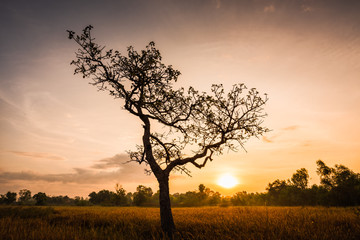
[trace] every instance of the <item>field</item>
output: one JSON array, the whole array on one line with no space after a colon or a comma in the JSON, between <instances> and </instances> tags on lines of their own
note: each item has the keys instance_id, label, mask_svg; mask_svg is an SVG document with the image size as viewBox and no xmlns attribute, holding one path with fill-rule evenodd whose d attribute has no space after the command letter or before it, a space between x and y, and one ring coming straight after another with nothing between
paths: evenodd
<instances>
[{"instance_id":1,"label":"field","mask_svg":"<svg viewBox=\"0 0 360 240\"><path fill-rule=\"evenodd\" d=\"M174 208L173 213L177 231L175 239L252 239L256 240L267 239L282 239L286 240L297 239L322 239L326 240L337 239L360 239L360 208L335 208L313 207L204 207L202 208ZM159 209L155 208L115 207L0 207L0 239L32 239L36 240L47 239L158 239L165 239L160 229L159 216Z\"/></svg>"}]
</instances>

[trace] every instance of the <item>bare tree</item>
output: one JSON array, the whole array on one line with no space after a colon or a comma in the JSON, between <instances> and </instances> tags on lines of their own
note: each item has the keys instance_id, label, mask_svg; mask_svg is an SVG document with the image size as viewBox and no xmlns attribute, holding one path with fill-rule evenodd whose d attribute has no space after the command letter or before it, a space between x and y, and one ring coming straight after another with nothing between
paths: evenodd
<instances>
[{"instance_id":1,"label":"bare tree","mask_svg":"<svg viewBox=\"0 0 360 240\"><path fill-rule=\"evenodd\" d=\"M96 43L91 34L92 26L87 26L79 36L72 31L68 31L69 39L73 39L80 46L76 54L76 58L72 63L75 67L75 74L81 74L85 78L92 78L91 83L100 90L108 91L111 96L124 100L124 109L141 119L143 127L142 145L137 146L137 150L129 153L132 162L144 163L150 167L149 172L154 174L159 184L161 225L164 232L172 238L175 228L171 208L169 194L169 174L173 171L179 171L187 174L191 173L186 167L189 163L198 168L202 168L217 155L221 154L226 150L236 150L240 147L244 148L244 143L251 137L258 137L269 130L265 127L261 127L265 115L263 107L267 100L266 93L263 97L254 89L248 90L244 84L237 84L226 94L222 85L212 85L211 94L201 93L190 87L187 91L183 88L174 89L172 84L177 81L180 72L171 66L164 65L159 51L155 47L155 42L150 42L143 51L138 52L131 46L127 48L127 56L121 55L119 51L108 50ZM154 132L152 128L156 124L163 125L162 132Z\"/></svg>"}]
</instances>

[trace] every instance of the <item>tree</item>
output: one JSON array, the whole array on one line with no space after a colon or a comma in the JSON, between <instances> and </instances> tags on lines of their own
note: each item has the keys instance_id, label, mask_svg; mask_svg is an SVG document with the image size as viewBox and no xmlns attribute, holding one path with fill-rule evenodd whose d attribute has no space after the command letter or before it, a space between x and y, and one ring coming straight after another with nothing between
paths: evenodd
<instances>
[{"instance_id":1,"label":"tree","mask_svg":"<svg viewBox=\"0 0 360 240\"><path fill-rule=\"evenodd\" d=\"M121 185L117 184L116 184L115 188L116 192L115 199L115 205L118 205L123 206L128 205L128 200L126 196L126 191Z\"/></svg>"},{"instance_id":2,"label":"tree","mask_svg":"<svg viewBox=\"0 0 360 240\"><path fill-rule=\"evenodd\" d=\"M305 168L301 168L301 169L296 170L296 173L294 173L291 179L291 181L295 187L300 189L303 190L306 188L307 188L308 182L309 177L308 172Z\"/></svg>"},{"instance_id":3,"label":"tree","mask_svg":"<svg viewBox=\"0 0 360 240\"><path fill-rule=\"evenodd\" d=\"M251 137L258 137L269 130L262 126L263 119L266 115L263 108L267 100L267 96L262 97L256 89L247 90L244 84L237 84L226 94L222 85L212 85L211 94L201 93L190 87L187 91L183 88L173 89L173 83L177 81L180 72L172 67L163 64L161 55L154 42L150 42L143 51L138 52L131 46L127 48L127 56L121 55L119 51L108 50L96 43L91 34L92 26L86 26L80 35L68 30L68 38L74 40L79 46L75 59L71 64L75 66L75 74L80 74L85 78L92 78L91 84L95 86L100 90L108 91L110 95L117 99L123 99L124 109L141 120L143 127L142 144L138 146L136 151L129 152L131 161L144 163L150 167L148 171L154 174L159 184L160 196L159 194L161 223L162 229L171 239L175 228L172 215L169 193L169 176L172 171L178 171L190 174L187 165L191 164L198 168L202 168L216 156L221 154L226 150L237 150L239 146L244 148L244 143ZM154 132L153 127L155 123L163 126L162 132Z\"/></svg>"},{"instance_id":4,"label":"tree","mask_svg":"<svg viewBox=\"0 0 360 240\"><path fill-rule=\"evenodd\" d=\"M2 195L2 201L6 204L12 204L12 203L16 202L17 194L16 192L12 192L8 191L5 195Z\"/></svg>"},{"instance_id":5,"label":"tree","mask_svg":"<svg viewBox=\"0 0 360 240\"><path fill-rule=\"evenodd\" d=\"M31 191L27 189L23 189L19 191L19 201L21 204L25 204L29 202L31 199Z\"/></svg>"},{"instance_id":6,"label":"tree","mask_svg":"<svg viewBox=\"0 0 360 240\"><path fill-rule=\"evenodd\" d=\"M145 204L145 203L149 202L153 194L152 188L148 187L141 185L140 185L137 187L137 191L134 193L133 197L133 201L134 205L139 206L144 206Z\"/></svg>"},{"instance_id":7,"label":"tree","mask_svg":"<svg viewBox=\"0 0 360 240\"><path fill-rule=\"evenodd\" d=\"M285 193L288 186L285 180L281 180L277 179L272 183L269 183L267 188L266 189L268 192L269 198L269 202L272 204L276 204L285 205L286 197L284 194Z\"/></svg>"},{"instance_id":8,"label":"tree","mask_svg":"<svg viewBox=\"0 0 360 240\"><path fill-rule=\"evenodd\" d=\"M328 202L332 205L340 205L345 206L352 205L356 205L360 204L360 174L354 172L344 165L340 165L336 164L334 168L328 167L323 161L319 160L316 162L318 167L317 172L320 176L322 186L328 190Z\"/></svg>"},{"instance_id":9,"label":"tree","mask_svg":"<svg viewBox=\"0 0 360 240\"><path fill-rule=\"evenodd\" d=\"M320 177L320 183L328 190L332 188L334 184L333 180L331 176L333 171L332 168L328 167L322 160L318 160L316 163L318 167L317 169L317 173Z\"/></svg>"},{"instance_id":10,"label":"tree","mask_svg":"<svg viewBox=\"0 0 360 240\"><path fill-rule=\"evenodd\" d=\"M47 201L48 198L46 194L42 192L38 192L38 193L33 196L33 197L36 201L36 205L45 205Z\"/></svg>"}]
</instances>

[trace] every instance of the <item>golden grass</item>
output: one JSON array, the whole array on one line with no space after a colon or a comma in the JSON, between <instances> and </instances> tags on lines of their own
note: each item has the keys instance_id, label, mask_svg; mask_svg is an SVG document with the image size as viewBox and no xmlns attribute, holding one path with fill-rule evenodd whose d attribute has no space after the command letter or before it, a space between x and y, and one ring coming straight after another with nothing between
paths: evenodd
<instances>
[{"instance_id":1,"label":"golden grass","mask_svg":"<svg viewBox=\"0 0 360 240\"><path fill-rule=\"evenodd\" d=\"M322 239L326 240L337 239L360 239L360 217L357 209L349 208L300 207L230 207L226 208L216 207L204 207L202 208L174 208L173 213L177 231L175 239L252 239L256 240L267 239ZM36 240L47 239L141 239L165 239L160 229L159 209L155 208L115 207L55 207L51 208L43 207L0 207L0 239L32 239Z\"/></svg>"}]
</instances>

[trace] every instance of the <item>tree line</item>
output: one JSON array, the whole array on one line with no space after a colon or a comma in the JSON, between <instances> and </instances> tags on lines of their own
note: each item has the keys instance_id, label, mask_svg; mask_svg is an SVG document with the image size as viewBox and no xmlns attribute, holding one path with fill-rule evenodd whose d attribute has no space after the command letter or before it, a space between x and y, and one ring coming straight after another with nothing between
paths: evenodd
<instances>
[{"instance_id":1,"label":"tree line","mask_svg":"<svg viewBox=\"0 0 360 240\"><path fill-rule=\"evenodd\" d=\"M320 185L315 184L309 187L309 176L308 172L305 168L297 169L290 179L284 180L277 179L266 186L266 192L260 193L256 193L238 192L231 196L223 196L218 192L214 191L202 184L200 184L197 190L184 193L180 193L170 194L171 205L175 207L217 206L263 206L267 205L276 206L315 206L319 205L328 206L351 206L360 205L360 174L353 171L343 165L336 165L332 167L327 166L322 160L317 160L317 173L320 178ZM78 197L71 198L67 196L49 196L42 192L39 192L32 196L31 191L27 189L20 190L18 194L10 191L5 194L0 195L0 204L15 205L62 205L85 206L95 205L110 206L136 206L159 207L159 191L155 192L149 187L139 185L135 192L128 192L120 185L116 183L115 191L105 190L91 192L88 196L88 198Z\"/></svg>"}]
</instances>

